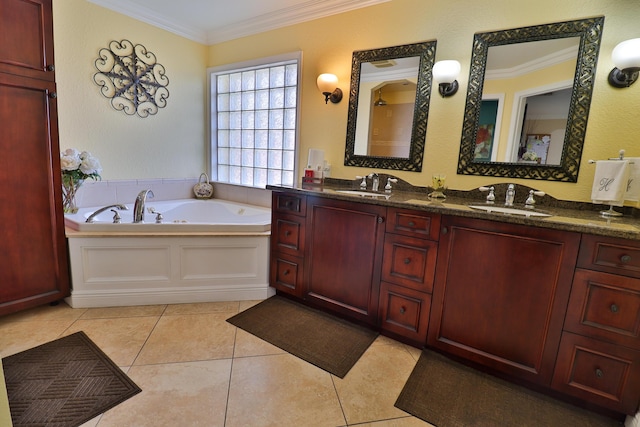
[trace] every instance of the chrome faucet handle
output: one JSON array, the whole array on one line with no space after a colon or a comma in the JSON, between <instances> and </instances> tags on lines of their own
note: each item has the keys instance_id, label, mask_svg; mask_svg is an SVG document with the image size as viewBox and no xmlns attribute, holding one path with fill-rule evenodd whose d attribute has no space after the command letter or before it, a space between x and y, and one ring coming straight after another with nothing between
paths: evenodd
<instances>
[{"instance_id":1,"label":"chrome faucet handle","mask_svg":"<svg viewBox=\"0 0 640 427\"><path fill-rule=\"evenodd\" d=\"M486 197L486 203L489 204L493 204L495 200L494 188L493 186L489 187L485 187L483 186L478 188L480 192L484 192L488 191L489 192L487 196Z\"/></svg>"},{"instance_id":2,"label":"chrome faucet handle","mask_svg":"<svg viewBox=\"0 0 640 427\"><path fill-rule=\"evenodd\" d=\"M392 188L391 183L397 183L399 179L388 177L386 186L385 187L385 191L387 192L391 192Z\"/></svg>"},{"instance_id":3,"label":"chrome faucet handle","mask_svg":"<svg viewBox=\"0 0 640 427\"><path fill-rule=\"evenodd\" d=\"M366 189L367 185L367 181L366 183L367 176L356 176L356 179L362 179L361 183L360 184L360 188L362 189Z\"/></svg>"},{"instance_id":4,"label":"chrome faucet handle","mask_svg":"<svg viewBox=\"0 0 640 427\"><path fill-rule=\"evenodd\" d=\"M541 197L545 195L546 193L542 191L538 191L530 190L529 195L525 202L525 208L528 208L533 209L535 206L536 201L535 200L533 196L537 196Z\"/></svg>"},{"instance_id":5,"label":"chrome faucet handle","mask_svg":"<svg viewBox=\"0 0 640 427\"><path fill-rule=\"evenodd\" d=\"M114 224L118 224L121 223L121 217L116 209L111 209L112 212L114 212L113 221Z\"/></svg>"},{"instance_id":6,"label":"chrome faucet handle","mask_svg":"<svg viewBox=\"0 0 640 427\"><path fill-rule=\"evenodd\" d=\"M155 222L159 224L162 223L163 217L162 213L157 211L155 208L156 207L148 207L147 210L149 213L154 214L156 215Z\"/></svg>"}]
</instances>

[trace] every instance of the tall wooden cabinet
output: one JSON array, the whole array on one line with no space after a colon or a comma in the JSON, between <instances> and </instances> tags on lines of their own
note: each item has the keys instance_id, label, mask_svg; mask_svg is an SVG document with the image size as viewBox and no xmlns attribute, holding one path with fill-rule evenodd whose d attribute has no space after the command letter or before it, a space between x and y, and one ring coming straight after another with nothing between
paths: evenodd
<instances>
[{"instance_id":1,"label":"tall wooden cabinet","mask_svg":"<svg viewBox=\"0 0 640 427\"><path fill-rule=\"evenodd\" d=\"M57 117L56 90L53 57L53 29L51 0L0 0L0 152L0 229L2 234L0 265L0 315L58 300L69 295L68 258L65 239L62 206Z\"/></svg>"}]
</instances>

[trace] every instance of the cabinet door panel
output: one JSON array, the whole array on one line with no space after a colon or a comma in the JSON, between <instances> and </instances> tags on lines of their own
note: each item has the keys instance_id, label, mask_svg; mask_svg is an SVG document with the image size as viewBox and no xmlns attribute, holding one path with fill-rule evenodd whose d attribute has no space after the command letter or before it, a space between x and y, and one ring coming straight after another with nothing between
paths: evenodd
<instances>
[{"instance_id":1,"label":"cabinet door panel","mask_svg":"<svg viewBox=\"0 0 640 427\"><path fill-rule=\"evenodd\" d=\"M443 229L440 242L428 343L447 352L464 357L492 368L540 384L549 384L558 347L580 239L579 234L463 218L443 217Z\"/></svg>"},{"instance_id":2,"label":"cabinet door panel","mask_svg":"<svg viewBox=\"0 0 640 427\"><path fill-rule=\"evenodd\" d=\"M3 72L45 80L54 81L55 77L53 66L54 62L53 41L52 7L51 0L2 0L0 4L0 41L0 72Z\"/></svg>"},{"instance_id":3,"label":"cabinet door panel","mask_svg":"<svg viewBox=\"0 0 640 427\"><path fill-rule=\"evenodd\" d=\"M382 329L407 338L421 347L425 345L431 304L431 296L427 294L410 289L384 282L382 282L380 292L380 316Z\"/></svg>"},{"instance_id":4,"label":"cabinet door panel","mask_svg":"<svg viewBox=\"0 0 640 427\"><path fill-rule=\"evenodd\" d=\"M640 352L571 333L564 333L562 339L553 381L553 388L587 401L633 416L637 409L637 403L640 399L640 391L637 386L640 381Z\"/></svg>"},{"instance_id":5,"label":"cabinet door panel","mask_svg":"<svg viewBox=\"0 0 640 427\"><path fill-rule=\"evenodd\" d=\"M632 278L587 270L577 269L574 280L565 325L565 329L579 334L592 336L640 350L640 279Z\"/></svg>"},{"instance_id":6,"label":"cabinet door panel","mask_svg":"<svg viewBox=\"0 0 640 427\"><path fill-rule=\"evenodd\" d=\"M372 324L376 322L381 257L384 234L384 220L387 209L376 205L356 204L334 200L317 198L309 198L309 205L307 209L308 251L307 287L306 298L314 303L346 315Z\"/></svg>"},{"instance_id":7,"label":"cabinet door panel","mask_svg":"<svg viewBox=\"0 0 640 427\"><path fill-rule=\"evenodd\" d=\"M432 241L401 236L391 234L387 234L385 238L383 263L382 268L382 280L397 284L425 292L431 292L433 285L433 278L437 256L437 242Z\"/></svg>"}]
</instances>

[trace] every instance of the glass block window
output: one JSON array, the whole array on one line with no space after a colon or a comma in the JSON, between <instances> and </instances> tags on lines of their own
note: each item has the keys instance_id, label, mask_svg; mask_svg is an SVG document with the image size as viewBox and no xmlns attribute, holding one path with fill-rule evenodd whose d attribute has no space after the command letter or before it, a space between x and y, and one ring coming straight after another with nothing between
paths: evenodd
<instances>
[{"instance_id":1,"label":"glass block window","mask_svg":"<svg viewBox=\"0 0 640 427\"><path fill-rule=\"evenodd\" d=\"M250 64L246 63L231 65L209 70L210 80L211 132L211 174L214 181L260 188L270 185L294 185L296 174L297 134L299 95L298 86L300 66L300 53L276 58L269 58Z\"/></svg>"}]
</instances>

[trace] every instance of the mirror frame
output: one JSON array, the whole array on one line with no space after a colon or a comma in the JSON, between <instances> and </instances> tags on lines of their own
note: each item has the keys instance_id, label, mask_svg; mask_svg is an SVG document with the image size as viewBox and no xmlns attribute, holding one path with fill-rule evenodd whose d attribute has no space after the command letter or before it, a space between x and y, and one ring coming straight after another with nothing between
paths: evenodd
<instances>
[{"instance_id":1,"label":"mirror frame","mask_svg":"<svg viewBox=\"0 0 640 427\"><path fill-rule=\"evenodd\" d=\"M344 166L353 166L421 172L423 160L432 81L431 70L434 64L436 40L370 50L354 51L352 59L352 66L345 154ZM401 58L419 56L420 57L411 137L409 157L405 158L365 156L355 154L355 141L361 68L361 63L381 60Z\"/></svg>"},{"instance_id":2,"label":"mirror frame","mask_svg":"<svg viewBox=\"0 0 640 427\"><path fill-rule=\"evenodd\" d=\"M604 16L591 18L490 32L478 33L474 35L472 54L457 173L465 175L475 175L571 182L577 182L594 83L604 20ZM564 37L580 37L579 48L563 149L559 165L525 165L507 162L474 162L474 150L479 124L479 119L488 49L493 46L560 38Z\"/></svg>"}]
</instances>

